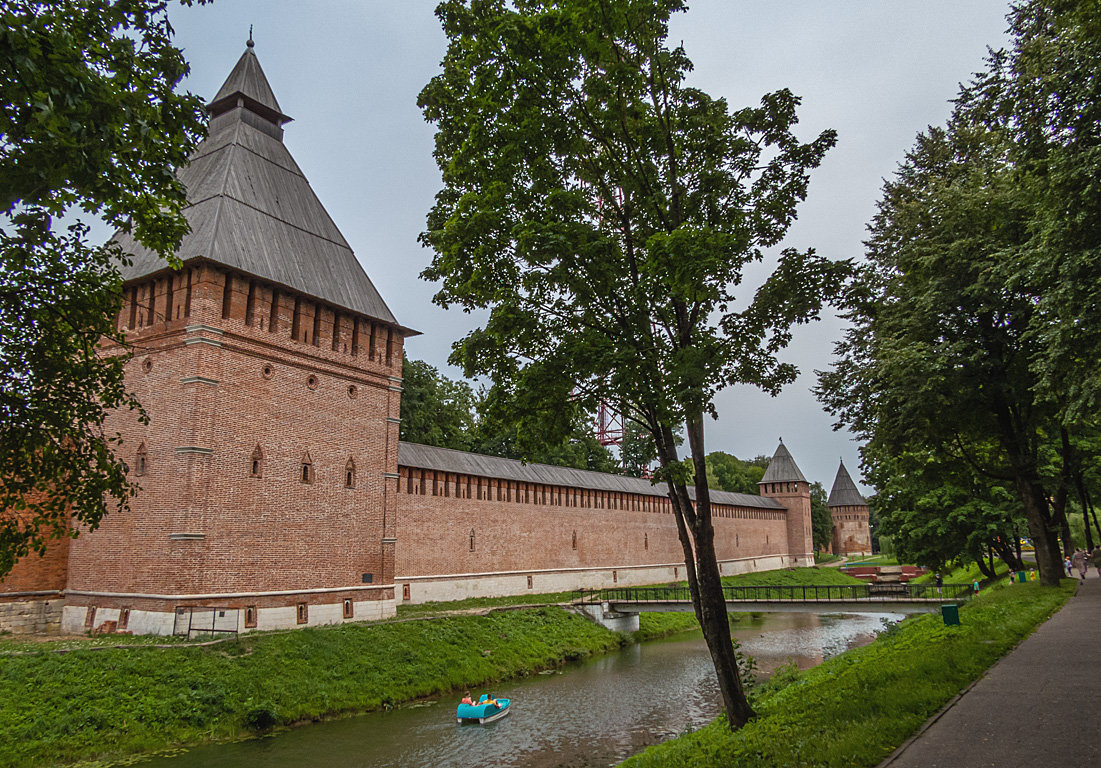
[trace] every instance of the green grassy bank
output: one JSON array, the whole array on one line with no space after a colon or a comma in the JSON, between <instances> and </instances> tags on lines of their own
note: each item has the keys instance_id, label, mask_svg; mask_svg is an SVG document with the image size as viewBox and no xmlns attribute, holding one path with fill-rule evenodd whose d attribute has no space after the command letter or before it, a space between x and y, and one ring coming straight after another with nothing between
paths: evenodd
<instances>
[{"instance_id":1,"label":"green grassy bank","mask_svg":"<svg viewBox=\"0 0 1101 768\"><path fill-rule=\"evenodd\" d=\"M965 584L976 581L985 582L986 578L975 563L972 562L942 573L944 583ZM935 572L931 571L913 580L917 583L935 583ZM1008 573L1008 566L1000 560L995 562L995 574L1001 576Z\"/></svg>"},{"instance_id":2,"label":"green grassy bank","mask_svg":"<svg viewBox=\"0 0 1101 768\"><path fill-rule=\"evenodd\" d=\"M945 627L939 615L925 615L906 620L868 646L845 653L803 673L782 675L786 685L770 691L767 685L754 700L759 718L732 735L721 719L699 731L649 749L622 764L624 768L789 768L875 766L934 714L1063 604L1075 588L1068 580L1061 589L1041 588L1036 583L997 587L982 594L961 609L961 627Z\"/></svg>"},{"instance_id":3,"label":"green grassy bank","mask_svg":"<svg viewBox=\"0 0 1101 768\"><path fill-rule=\"evenodd\" d=\"M509 606L518 601L568 600L574 593L407 607L398 614L409 619L433 613L435 618L252 635L206 647L188 646L170 638L105 636L34 643L12 637L0 638L0 766L36 766L95 759L109 760L205 741L235 739L266 728L348 713L369 711L454 690L479 687L622 646L626 638L561 609L550 607L495 611L487 615L445 614L449 611ZM856 581L832 569L799 569L730 576L723 581L734 584L849 583ZM635 639L644 640L699 629L692 613L643 614Z\"/></svg>"},{"instance_id":4,"label":"green grassy bank","mask_svg":"<svg viewBox=\"0 0 1101 768\"><path fill-rule=\"evenodd\" d=\"M107 759L211 740L235 738L265 728L349 712L368 711L452 690L484 685L619 647L625 638L557 607L518 611L498 611L485 616L456 616L432 620L300 630L281 634L246 635L241 640L205 647L102 649L0 656L0 766L36 766L97 758Z\"/></svg>"}]
</instances>

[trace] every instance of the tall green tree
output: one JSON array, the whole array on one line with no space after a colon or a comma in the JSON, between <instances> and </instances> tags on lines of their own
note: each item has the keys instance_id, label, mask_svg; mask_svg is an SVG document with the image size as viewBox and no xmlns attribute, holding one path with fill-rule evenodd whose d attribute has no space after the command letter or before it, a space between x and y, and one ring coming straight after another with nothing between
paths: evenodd
<instances>
[{"instance_id":1,"label":"tall green tree","mask_svg":"<svg viewBox=\"0 0 1101 768\"><path fill-rule=\"evenodd\" d=\"M1058 408L1040 393L1032 362L1039 353L1033 329L1038 322L1036 286L1011 279L1013 266L1027 240L1032 198L1008 159L1005 135L979 122L972 107L991 80L983 75L961 95L949 126L924 132L886 187L867 242L868 265L850 293L848 316L853 325L838 347L839 359L833 370L821 375L819 393L829 409L867 441L861 452L868 475L879 488L885 478L883 470L905 454L933 454L941 465L966 464L993 482L1009 482L1015 490L1035 543L1042 581L1056 585L1062 573L1057 534L1061 506L1050 504L1051 495L1065 502L1064 479L1045 477L1046 455L1059 431ZM884 520L890 503L881 500L880 513Z\"/></svg>"},{"instance_id":2,"label":"tall green tree","mask_svg":"<svg viewBox=\"0 0 1101 768\"><path fill-rule=\"evenodd\" d=\"M472 450L479 453L526 461L608 473L618 473L619 466L614 455L594 437L592 414L585 412L577 402L565 403L563 408L569 426L565 431L533 447L523 435L524 423L509 406L509 401L496 386L492 386L483 392L477 403L478 420L472 435Z\"/></svg>"},{"instance_id":3,"label":"tall green tree","mask_svg":"<svg viewBox=\"0 0 1101 768\"><path fill-rule=\"evenodd\" d=\"M132 232L139 241L168 258L188 227L181 213L186 194L173 175L204 133L205 115L201 99L174 90L189 68L173 43L165 3L136 0L5 0L0 7L0 465L0 578L29 551L43 552L50 538L70 532L70 517L93 528L110 509L125 508L133 492L124 463L112 452L118 438L102 429L107 410L138 406L122 385L122 358L99 355L100 339L122 342L114 322L122 302L117 260L124 257L112 246L90 244L85 224L60 225L64 216L76 213Z\"/></svg>"},{"instance_id":4,"label":"tall green tree","mask_svg":"<svg viewBox=\"0 0 1101 768\"><path fill-rule=\"evenodd\" d=\"M1043 393L1066 409L1066 424L1093 417L1101 404L1101 216L1101 204L1101 80L1097 74L1101 57L1101 7L1093 0L1032 0L1018 4L1009 15L1012 46L992 59L992 79L976 104L986 123L1009 138L1008 154L1033 197L1028 245L1016 258L1014 280L1036 286L1037 316L1044 318L1031 329L1039 341L1033 364Z\"/></svg>"},{"instance_id":5,"label":"tall green tree","mask_svg":"<svg viewBox=\"0 0 1101 768\"><path fill-rule=\"evenodd\" d=\"M569 430L569 401L591 411L603 400L650 434L673 509L695 608L716 669L730 727L737 728L753 715L739 681L714 549L704 430L717 390L744 382L775 392L795 375L794 367L777 360L794 324L812 319L844 270L810 252L782 251L775 270L745 307L733 295L745 268L782 240L807 189L809 174L836 139L830 130L803 144L792 132L799 100L788 91L767 94L759 106L736 110L685 83L691 64L683 49L666 45L669 15L686 9L682 0L448 0L436 9L450 43L439 73L419 95L426 118L437 126L435 155L444 179L421 240L436 252L424 278L440 281L439 305L489 309L488 321L456 344L452 359L470 374L489 374L519 420L522 451ZM686 437L692 472L682 465L676 435ZM693 476L695 503L686 489Z\"/></svg>"},{"instance_id":6,"label":"tall green tree","mask_svg":"<svg viewBox=\"0 0 1101 768\"><path fill-rule=\"evenodd\" d=\"M816 481L810 485L811 506L812 514L812 531L813 543L816 550L825 550L831 545L832 541L833 524L832 515L828 505L828 496L822 484Z\"/></svg>"},{"instance_id":7,"label":"tall green tree","mask_svg":"<svg viewBox=\"0 0 1101 768\"><path fill-rule=\"evenodd\" d=\"M711 486L724 491L735 492L755 495L759 493L759 483L768 464L767 458L763 464L743 461L732 455L721 451L715 451L707 454L705 461L709 475L708 481Z\"/></svg>"},{"instance_id":8,"label":"tall green tree","mask_svg":"<svg viewBox=\"0 0 1101 768\"><path fill-rule=\"evenodd\" d=\"M656 450L653 441L648 432L635 422L628 420L624 425L624 434L620 446L620 464L623 473L629 476L636 477L648 476L651 471L651 467L657 458Z\"/></svg>"},{"instance_id":9,"label":"tall green tree","mask_svg":"<svg viewBox=\"0 0 1101 768\"><path fill-rule=\"evenodd\" d=\"M477 397L467 381L449 379L428 363L407 357L403 360L400 438L409 442L467 451L473 448L475 440Z\"/></svg>"},{"instance_id":10,"label":"tall green tree","mask_svg":"<svg viewBox=\"0 0 1101 768\"><path fill-rule=\"evenodd\" d=\"M988 578L995 577L988 565L989 553L993 553L1015 571L1022 568L1015 543L1024 527L1020 501L1011 482L996 482L964 463L944 463L931 451L899 454L876 464L877 500L882 532L890 536L900 558L941 570L954 562L971 561L976 563Z\"/></svg>"},{"instance_id":11,"label":"tall green tree","mask_svg":"<svg viewBox=\"0 0 1101 768\"><path fill-rule=\"evenodd\" d=\"M407 357L403 362L401 440L439 447L560 466L604 472L616 472L619 468L615 458L592 434L592 417L574 404L569 405L570 429L561 439L543 444L526 454L520 450L520 426L507 408L503 407L496 388L476 391L467 380L450 378L428 363Z\"/></svg>"}]
</instances>

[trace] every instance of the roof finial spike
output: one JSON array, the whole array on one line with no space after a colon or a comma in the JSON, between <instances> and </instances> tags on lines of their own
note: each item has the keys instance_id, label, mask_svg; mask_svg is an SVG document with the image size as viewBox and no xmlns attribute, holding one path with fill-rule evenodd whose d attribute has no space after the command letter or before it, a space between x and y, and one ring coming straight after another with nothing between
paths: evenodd
<instances>
[{"instance_id":1,"label":"roof finial spike","mask_svg":"<svg viewBox=\"0 0 1101 768\"><path fill-rule=\"evenodd\" d=\"M249 37L246 44L249 49L253 48L255 44L253 38L253 25L250 24Z\"/></svg>"},{"instance_id":2,"label":"roof finial spike","mask_svg":"<svg viewBox=\"0 0 1101 768\"><path fill-rule=\"evenodd\" d=\"M783 436L779 437L779 442L782 443L783 441L782 437Z\"/></svg>"}]
</instances>

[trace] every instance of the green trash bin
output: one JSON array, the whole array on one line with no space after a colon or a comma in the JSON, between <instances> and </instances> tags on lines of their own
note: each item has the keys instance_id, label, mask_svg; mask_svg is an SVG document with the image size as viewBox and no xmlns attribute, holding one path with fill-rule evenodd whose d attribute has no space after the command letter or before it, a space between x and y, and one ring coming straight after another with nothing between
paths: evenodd
<instances>
[{"instance_id":1,"label":"green trash bin","mask_svg":"<svg viewBox=\"0 0 1101 768\"><path fill-rule=\"evenodd\" d=\"M1027 580L1027 572L1023 571L1017 571L1016 574L1017 581L1020 583L1025 583Z\"/></svg>"},{"instance_id":2,"label":"green trash bin","mask_svg":"<svg viewBox=\"0 0 1101 768\"><path fill-rule=\"evenodd\" d=\"M941 606L941 610L943 621L946 626L958 626L960 625L958 604L945 604Z\"/></svg>"}]
</instances>

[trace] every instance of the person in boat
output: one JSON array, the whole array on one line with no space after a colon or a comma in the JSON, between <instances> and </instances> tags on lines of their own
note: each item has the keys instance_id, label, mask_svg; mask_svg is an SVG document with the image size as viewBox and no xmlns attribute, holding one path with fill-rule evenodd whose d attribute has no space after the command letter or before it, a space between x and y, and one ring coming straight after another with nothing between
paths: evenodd
<instances>
[{"instance_id":1,"label":"person in boat","mask_svg":"<svg viewBox=\"0 0 1101 768\"><path fill-rule=\"evenodd\" d=\"M474 700L473 700L469 691L467 691L461 701L461 704L470 705L474 705Z\"/></svg>"}]
</instances>

